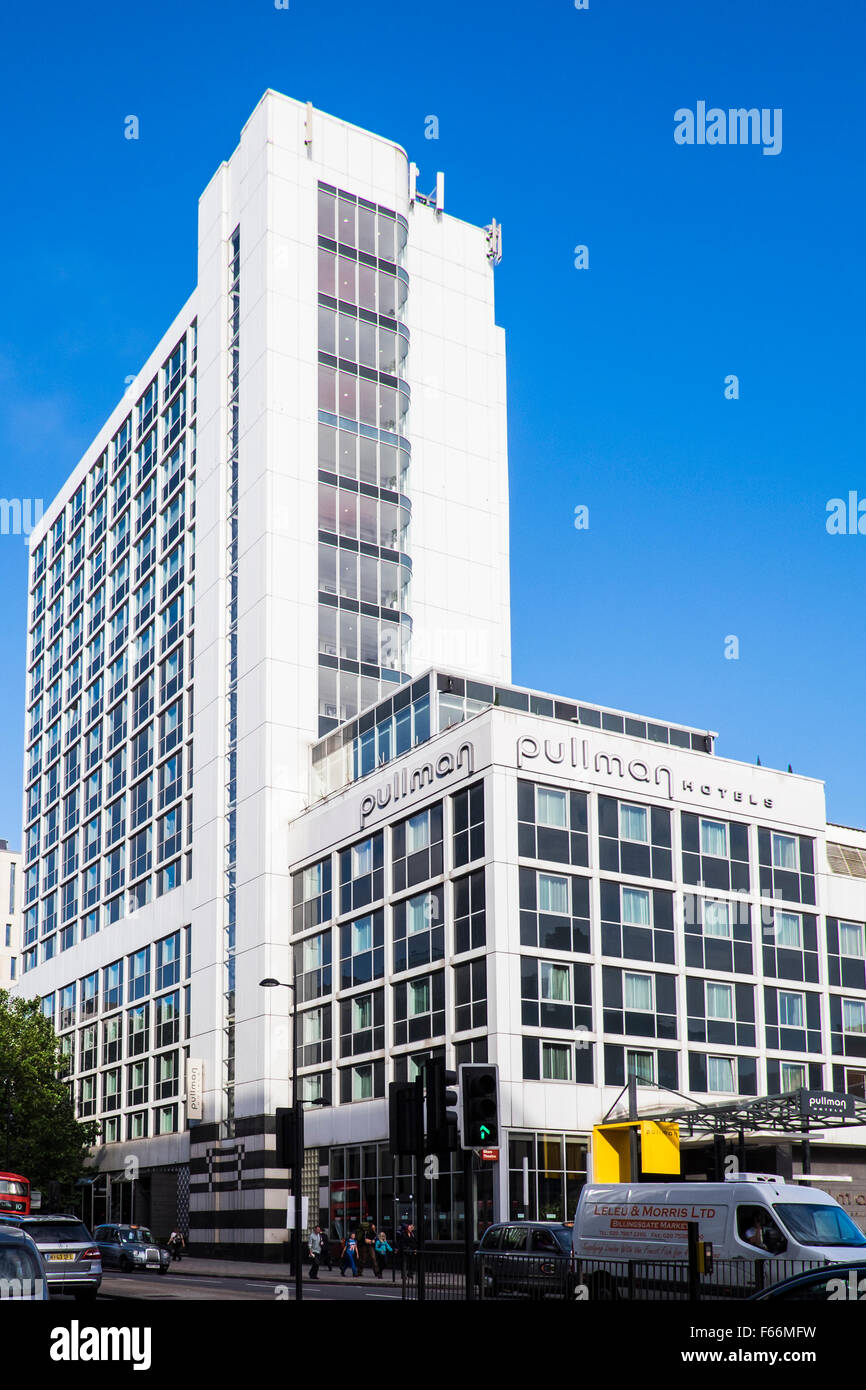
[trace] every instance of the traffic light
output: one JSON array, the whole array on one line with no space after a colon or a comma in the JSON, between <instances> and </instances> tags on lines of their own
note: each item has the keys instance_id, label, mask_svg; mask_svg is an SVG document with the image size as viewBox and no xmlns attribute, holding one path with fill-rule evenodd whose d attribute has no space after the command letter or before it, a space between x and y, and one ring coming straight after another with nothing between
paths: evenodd
<instances>
[{"instance_id":1,"label":"traffic light","mask_svg":"<svg viewBox=\"0 0 866 1390\"><path fill-rule=\"evenodd\" d=\"M300 1106L296 1108L276 1108L276 1148L275 1167L293 1170L295 1161L296 1145L303 1152L304 1143L303 1136L303 1110ZM296 1124L300 1126L300 1140L297 1135Z\"/></svg>"},{"instance_id":2,"label":"traffic light","mask_svg":"<svg viewBox=\"0 0 866 1390\"><path fill-rule=\"evenodd\" d=\"M463 1149L498 1147L499 1139L498 1104L498 1077L497 1066L490 1064L463 1064L460 1068L460 1085L462 1112L462 1145Z\"/></svg>"},{"instance_id":3,"label":"traffic light","mask_svg":"<svg viewBox=\"0 0 866 1390\"><path fill-rule=\"evenodd\" d=\"M416 1154L421 1146L423 1123L423 1115L419 1101L419 1092L414 1082L391 1082L389 1086L389 1149L392 1154L401 1155Z\"/></svg>"},{"instance_id":4,"label":"traffic light","mask_svg":"<svg viewBox=\"0 0 866 1390\"><path fill-rule=\"evenodd\" d=\"M451 1087L456 1087L458 1080L456 1072L446 1069L444 1061L433 1060L426 1062L426 1147L428 1152L438 1154L450 1152L458 1147L457 1113L458 1093Z\"/></svg>"}]
</instances>

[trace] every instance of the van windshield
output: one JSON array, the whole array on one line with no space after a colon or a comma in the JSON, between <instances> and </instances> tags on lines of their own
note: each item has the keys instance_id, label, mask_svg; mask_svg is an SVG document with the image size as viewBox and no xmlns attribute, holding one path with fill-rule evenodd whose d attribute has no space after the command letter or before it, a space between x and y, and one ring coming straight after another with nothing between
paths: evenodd
<instances>
[{"instance_id":1,"label":"van windshield","mask_svg":"<svg viewBox=\"0 0 866 1390\"><path fill-rule=\"evenodd\" d=\"M794 1238L802 1244L824 1246L866 1247L866 1238L844 1210L835 1205L802 1203L777 1203L773 1208Z\"/></svg>"}]
</instances>

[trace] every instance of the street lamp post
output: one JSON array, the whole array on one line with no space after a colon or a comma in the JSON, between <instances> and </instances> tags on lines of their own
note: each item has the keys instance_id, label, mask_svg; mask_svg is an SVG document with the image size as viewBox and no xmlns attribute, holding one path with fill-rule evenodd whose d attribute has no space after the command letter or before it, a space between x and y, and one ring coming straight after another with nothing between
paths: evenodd
<instances>
[{"instance_id":1,"label":"street lamp post","mask_svg":"<svg viewBox=\"0 0 866 1390\"><path fill-rule=\"evenodd\" d=\"M260 986L265 988L284 987L292 990L292 1064L291 1073L294 1146L292 1187L294 1202L294 1223L292 1235L292 1244L295 1278L295 1301L303 1300L303 1286L301 1253L302 1173L304 1153L303 1136L303 1105L298 1091L297 1044L297 1009L296 980L289 984L270 977L260 981Z\"/></svg>"}]
</instances>

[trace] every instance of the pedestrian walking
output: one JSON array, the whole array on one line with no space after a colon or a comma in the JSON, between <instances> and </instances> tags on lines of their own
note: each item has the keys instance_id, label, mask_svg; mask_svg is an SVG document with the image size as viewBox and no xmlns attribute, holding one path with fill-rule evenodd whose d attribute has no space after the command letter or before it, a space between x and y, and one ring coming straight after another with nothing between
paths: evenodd
<instances>
[{"instance_id":1,"label":"pedestrian walking","mask_svg":"<svg viewBox=\"0 0 866 1390\"><path fill-rule=\"evenodd\" d=\"M351 1268L353 1277L361 1277L357 1262L358 1256L358 1244L355 1231L351 1231L344 1241L341 1252L341 1277L345 1275L347 1265Z\"/></svg>"},{"instance_id":2,"label":"pedestrian walking","mask_svg":"<svg viewBox=\"0 0 866 1390\"><path fill-rule=\"evenodd\" d=\"M319 1227L322 1239L322 1245L320 1259L320 1267L326 1268L330 1273L333 1267L332 1260L331 1244L328 1232Z\"/></svg>"},{"instance_id":3,"label":"pedestrian walking","mask_svg":"<svg viewBox=\"0 0 866 1390\"><path fill-rule=\"evenodd\" d=\"M374 1220L370 1221L363 1236L362 1263L363 1268L369 1262L372 1267L375 1277L379 1277L379 1268L376 1250L376 1242L378 1234Z\"/></svg>"},{"instance_id":4,"label":"pedestrian walking","mask_svg":"<svg viewBox=\"0 0 866 1390\"><path fill-rule=\"evenodd\" d=\"M375 1251L378 1259L379 1265L378 1277L381 1278L385 1269L387 1268L389 1254L393 1254L393 1248L388 1240L386 1232L384 1231L377 1233L375 1241Z\"/></svg>"},{"instance_id":5,"label":"pedestrian walking","mask_svg":"<svg viewBox=\"0 0 866 1390\"><path fill-rule=\"evenodd\" d=\"M317 1279L319 1266L319 1261L322 1249L322 1242L321 1227L317 1225L311 1233L308 1240L308 1244L311 1260L310 1270L309 1275L310 1279Z\"/></svg>"}]
</instances>

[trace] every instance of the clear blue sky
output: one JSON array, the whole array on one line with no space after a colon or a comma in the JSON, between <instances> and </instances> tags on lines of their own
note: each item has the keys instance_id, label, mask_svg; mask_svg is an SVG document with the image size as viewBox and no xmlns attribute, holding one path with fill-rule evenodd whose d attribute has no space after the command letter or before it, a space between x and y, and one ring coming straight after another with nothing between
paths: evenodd
<instances>
[{"instance_id":1,"label":"clear blue sky","mask_svg":"<svg viewBox=\"0 0 866 1390\"><path fill-rule=\"evenodd\" d=\"M504 259L497 271L497 314L508 340L512 519L514 679L523 684L719 730L719 753L825 778L831 819L864 825L864 537L826 534L826 501L866 487L863 459L864 11L847 0L730 0L724 5L597 0L578 12L571 0L420 5L292 0L287 11L263 0L72 6L53 1L7 11L1 60L4 310L0 326L0 437L3 495L51 498L195 283L196 199L268 86L401 142L421 168L421 188L446 171L446 210L471 222L504 224ZM0 537L4 674L0 698L0 834L19 844L26 551L20 538ZM674 144L674 111L697 105L783 109L783 151ZM122 138L126 115L140 117L140 141ZM589 531L574 530L574 507L589 505ZM724 399L724 378L739 376L740 400ZM575 245L589 246L589 270L574 269ZM726 635L739 637L740 660L724 660ZM439 117L439 141L425 140L425 117Z\"/></svg>"}]
</instances>

